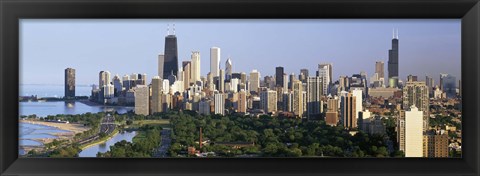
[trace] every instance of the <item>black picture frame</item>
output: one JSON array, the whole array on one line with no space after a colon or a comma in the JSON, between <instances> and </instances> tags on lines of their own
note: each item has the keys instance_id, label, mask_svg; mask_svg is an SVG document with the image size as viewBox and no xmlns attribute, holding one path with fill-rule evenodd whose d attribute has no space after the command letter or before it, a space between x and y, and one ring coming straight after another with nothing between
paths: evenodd
<instances>
[{"instance_id":1,"label":"black picture frame","mask_svg":"<svg viewBox=\"0 0 480 176\"><path fill-rule=\"evenodd\" d=\"M480 22L480 4L478 0L296 0L139 0L36 0L0 0L0 68L0 175L464 175L479 175L479 122L480 114L479 101ZM463 118L462 122L463 132L463 157L443 159L415 158L325 158L321 159L305 158L260 158L246 159L242 158L188 159L171 158L163 159L138 159L126 158L122 159L104 158L18 158L18 133L19 57L19 18L58 18L62 19L77 18L110 18L114 19L127 18L262 18L270 19L275 18L295 19L300 18L350 18L354 19L367 18L381 19L396 18L408 19L423 18L431 19L448 18L461 19L462 57L461 75L463 95Z\"/></svg>"}]
</instances>

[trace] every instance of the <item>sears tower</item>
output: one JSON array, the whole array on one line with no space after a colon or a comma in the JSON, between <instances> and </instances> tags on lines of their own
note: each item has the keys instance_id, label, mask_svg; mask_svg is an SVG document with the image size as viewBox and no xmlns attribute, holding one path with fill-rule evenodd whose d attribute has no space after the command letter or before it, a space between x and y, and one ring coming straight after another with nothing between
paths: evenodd
<instances>
[{"instance_id":1,"label":"sears tower","mask_svg":"<svg viewBox=\"0 0 480 176\"><path fill-rule=\"evenodd\" d=\"M176 77L177 76L178 68L178 58L177 43L177 39L175 35L175 25L173 25L173 33L171 36L170 33L169 28L167 28L167 35L165 38L165 49L164 53L163 74L163 79L168 79L169 76L172 75Z\"/></svg>"},{"instance_id":2,"label":"sears tower","mask_svg":"<svg viewBox=\"0 0 480 176\"><path fill-rule=\"evenodd\" d=\"M398 32L398 28L396 32L395 33L395 29L393 32L392 47L393 48L389 50L388 70L388 77L389 81L394 81L395 83L394 82L395 88L398 84L399 66L398 64L399 60L399 47Z\"/></svg>"}]
</instances>

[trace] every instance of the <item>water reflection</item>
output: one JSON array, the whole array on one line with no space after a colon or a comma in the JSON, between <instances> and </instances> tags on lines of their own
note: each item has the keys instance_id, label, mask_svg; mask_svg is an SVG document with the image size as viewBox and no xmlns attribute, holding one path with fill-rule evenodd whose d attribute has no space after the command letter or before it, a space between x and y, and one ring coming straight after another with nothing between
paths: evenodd
<instances>
[{"instance_id":1,"label":"water reflection","mask_svg":"<svg viewBox=\"0 0 480 176\"><path fill-rule=\"evenodd\" d=\"M123 140L125 140L129 142L131 142L136 133L137 132L134 131L130 132L125 132L119 133L104 143L98 144L90 147L84 150L79 153L79 157L96 157L96 156L98 152L103 153L104 153L110 150L110 146L113 146L114 144Z\"/></svg>"}]
</instances>

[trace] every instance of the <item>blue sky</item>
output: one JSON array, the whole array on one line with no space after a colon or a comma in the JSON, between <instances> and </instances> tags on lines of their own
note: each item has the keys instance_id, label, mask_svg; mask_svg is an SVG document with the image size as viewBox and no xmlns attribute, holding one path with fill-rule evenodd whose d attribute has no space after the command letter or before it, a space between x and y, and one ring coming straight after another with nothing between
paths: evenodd
<instances>
[{"instance_id":1,"label":"blue sky","mask_svg":"<svg viewBox=\"0 0 480 176\"><path fill-rule=\"evenodd\" d=\"M201 59L201 73L203 77L210 71L209 62L210 55L209 50L213 45L221 48L221 68L224 69L227 58L231 58L234 72L249 72L255 69L259 70L262 76L274 74L276 66L283 66L288 74L293 72L298 76L300 68L308 68L311 75L315 73L318 64L325 62L333 63L333 77L336 81L340 75L351 75L365 70L370 77L374 72L374 62L380 60L385 62L385 70L387 74L388 51L391 47L392 29L399 28L400 57L400 79L405 80L408 74L418 75L420 80L424 80L426 75L433 76L437 85L440 73L450 73L460 79L461 56L461 21L456 19L400 20L327 20L323 19L283 20L273 20L205 19L201 20L177 19L168 20L156 19L106 20L56 19L22 19L20 25L20 84L64 84L64 68L71 67L76 69L76 85L98 84L98 73L102 70L107 70L114 74L146 73L149 79L157 74L157 54L163 53L167 24L175 23L178 42L179 65L186 60L190 60L191 51L200 51Z\"/></svg>"}]
</instances>

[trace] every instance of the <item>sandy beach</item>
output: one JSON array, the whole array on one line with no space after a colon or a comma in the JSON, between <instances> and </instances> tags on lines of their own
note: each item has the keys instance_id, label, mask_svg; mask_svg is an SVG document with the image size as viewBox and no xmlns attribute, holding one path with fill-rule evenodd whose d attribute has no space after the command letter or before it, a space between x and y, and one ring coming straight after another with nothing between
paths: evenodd
<instances>
[{"instance_id":1,"label":"sandy beach","mask_svg":"<svg viewBox=\"0 0 480 176\"><path fill-rule=\"evenodd\" d=\"M67 123L69 124L63 123L47 122L43 121L29 120L20 120L20 122L25 123L37 124L42 125L59 128L59 129L73 132L74 134L81 133L90 129L90 128L83 126L83 124L79 124Z\"/></svg>"}]
</instances>

